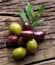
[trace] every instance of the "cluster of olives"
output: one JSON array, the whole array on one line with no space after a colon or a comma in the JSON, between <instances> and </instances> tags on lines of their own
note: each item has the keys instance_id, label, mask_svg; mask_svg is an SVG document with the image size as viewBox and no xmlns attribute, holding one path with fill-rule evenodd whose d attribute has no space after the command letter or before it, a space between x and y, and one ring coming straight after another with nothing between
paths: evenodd
<instances>
[{"instance_id":1,"label":"cluster of olives","mask_svg":"<svg viewBox=\"0 0 55 65\"><path fill-rule=\"evenodd\" d=\"M8 47L17 46L19 47L15 49L14 48L13 55L14 59L22 59L26 54L28 50L30 53L35 53L37 49L37 44L36 40L39 40L44 38L45 34L43 31L32 31L31 28L31 24L29 23L25 23L22 25L18 23L14 22L10 24L10 30L12 34L12 35L9 36L7 40L6 44ZM24 46L25 46L25 47L24 48Z\"/></svg>"}]
</instances>

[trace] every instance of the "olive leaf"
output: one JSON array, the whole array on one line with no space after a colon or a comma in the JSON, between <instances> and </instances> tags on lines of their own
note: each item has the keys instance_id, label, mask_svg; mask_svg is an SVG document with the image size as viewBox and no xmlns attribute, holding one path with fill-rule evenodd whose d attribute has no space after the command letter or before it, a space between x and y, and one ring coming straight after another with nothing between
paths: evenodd
<instances>
[{"instance_id":1,"label":"olive leaf","mask_svg":"<svg viewBox=\"0 0 55 65\"><path fill-rule=\"evenodd\" d=\"M25 22L28 20L26 14L23 9L19 8L19 11L20 17L24 23Z\"/></svg>"},{"instance_id":2,"label":"olive leaf","mask_svg":"<svg viewBox=\"0 0 55 65\"><path fill-rule=\"evenodd\" d=\"M40 17L42 14L45 8L45 6L46 5L42 4L38 12L33 18L32 23L39 19L40 19Z\"/></svg>"},{"instance_id":3,"label":"olive leaf","mask_svg":"<svg viewBox=\"0 0 55 65\"><path fill-rule=\"evenodd\" d=\"M39 18L36 14L33 18L32 23L38 20Z\"/></svg>"},{"instance_id":4,"label":"olive leaf","mask_svg":"<svg viewBox=\"0 0 55 65\"><path fill-rule=\"evenodd\" d=\"M42 20L35 21L32 25L32 27L34 27L38 26L44 22L44 19L40 19Z\"/></svg>"},{"instance_id":5,"label":"olive leaf","mask_svg":"<svg viewBox=\"0 0 55 65\"><path fill-rule=\"evenodd\" d=\"M45 8L45 4L42 4L37 14L39 18L41 16Z\"/></svg>"},{"instance_id":6,"label":"olive leaf","mask_svg":"<svg viewBox=\"0 0 55 65\"><path fill-rule=\"evenodd\" d=\"M42 18L40 21L40 16L41 16L45 8L45 6L46 5L42 4L37 14L35 16L34 13L32 6L31 4L30 6L29 2L26 6L26 14L23 9L20 8L19 11L20 16L24 23L25 22L29 19L31 23L32 21L32 27L34 27L38 26L43 23L44 20ZM28 16L28 18L26 17ZM27 16L26 15L27 13Z\"/></svg>"},{"instance_id":7,"label":"olive leaf","mask_svg":"<svg viewBox=\"0 0 55 65\"><path fill-rule=\"evenodd\" d=\"M26 6L26 12L28 17L31 22L32 22L34 16L34 12L32 7L33 6L28 3Z\"/></svg>"}]
</instances>

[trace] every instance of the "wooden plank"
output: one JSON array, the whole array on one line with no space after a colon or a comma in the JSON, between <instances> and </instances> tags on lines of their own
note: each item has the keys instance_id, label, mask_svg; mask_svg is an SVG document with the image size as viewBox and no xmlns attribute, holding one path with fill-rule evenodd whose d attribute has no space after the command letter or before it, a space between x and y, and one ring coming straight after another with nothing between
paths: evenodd
<instances>
[{"instance_id":1,"label":"wooden plank","mask_svg":"<svg viewBox=\"0 0 55 65\"><path fill-rule=\"evenodd\" d=\"M18 1L20 0L17 1L17 0L12 1L14 0L12 0L8 2L6 1L7 2L2 2L0 5L0 10L1 8L0 12L5 12L5 13L9 12L13 12L11 13L15 12L14 15L17 11L18 13L18 8L20 7L24 8L24 6L25 6L27 2L23 3L25 2L23 0L20 4ZM34 10L40 9L39 8L41 4L46 2L46 7L48 10L51 9L53 10L55 7L55 3L54 5L55 1L55 0L51 1L52 0L47 1L49 0L46 0L42 1L44 0L39 1L39 0L38 1L37 0L29 2L33 5ZM37 5L38 5L38 6L37 7ZM53 7L54 7L54 8L53 9Z\"/></svg>"},{"instance_id":2,"label":"wooden plank","mask_svg":"<svg viewBox=\"0 0 55 65\"><path fill-rule=\"evenodd\" d=\"M42 60L49 58L55 57L55 41L51 40L54 42L49 41L51 42L45 42L39 45L39 47L35 55L30 55L25 58L22 60L17 62L12 58L12 54L11 54L13 49L9 48L11 49L3 48L5 49L0 49L0 63L3 63L1 65L5 64L3 65L9 65L10 63L10 65L14 64L15 65L17 63L18 64L19 62L19 65L24 65L25 64L34 62ZM45 47L45 48L44 49L44 47ZM42 49L41 50L41 48L42 48Z\"/></svg>"},{"instance_id":3,"label":"wooden plank","mask_svg":"<svg viewBox=\"0 0 55 65\"><path fill-rule=\"evenodd\" d=\"M24 65L25 64L34 62L46 59L55 57L55 0L51 1L53 0L1 0L0 3L0 65L19 65L17 64L22 65ZM25 7L23 7L27 4L25 3L29 3L27 2L31 3L36 14L36 10L37 12L39 8L42 3L45 3L46 4L46 8L44 13L43 14L42 19L44 16L45 21L42 25L35 28L35 29L39 30L43 30L47 32L46 33L45 40L42 42L38 44L38 49L35 55L29 55L22 60L17 62L12 58L12 52L14 48L6 48L6 43L5 45L7 37L10 33L9 29L8 31L9 27L9 26L11 22L16 22L14 21L18 22L19 21L20 22L21 21L19 16L19 12L18 11L19 7L23 8L25 11ZM48 62L47 65L49 64ZM46 65L46 63L44 64Z\"/></svg>"},{"instance_id":4,"label":"wooden plank","mask_svg":"<svg viewBox=\"0 0 55 65\"><path fill-rule=\"evenodd\" d=\"M45 61L40 63L32 64L29 65L55 65L55 60L48 60L50 61Z\"/></svg>"},{"instance_id":5,"label":"wooden plank","mask_svg":"<svg viewBox=\"0 0 55 65\"><path fill-rule=\"evenodd\" d=\"M0 7L2 11L0 11L0 14L1 16L0 16L0 21L4 21L8 19L8 20L11 20L11 21L18 21L19 20L20 21L20 19L18 17L19 16L18 9L20 7L24 8L24 6L26 2L24 4L22 0L22 3L21 4L19 3L17 4L18 1L16 1L15 0L14 1L12 0L12 1L7 2L5 1L5 2L3 2L1 1L3 5L0 5ZM55 10L55 4L54 3L55 3L55 1L54 0L53 1L50 0L50 2L48 1L47 0L46 1L45 0L43 2L46 2L46 10L45 11L46 11L45 14L49 14L47 15L47 18L45 18L47 20L49 19L49 20L52 20L55 19L55 15L54 12L51 12ZM29 2L32 3L33 7L34 10L38 10L41 4L41 3L40 4L38 4L40 1L38 1L36 2L36 0L35 1ZM49 18L50 15L53 15ZM16 3L15 5L14 3ZM7 4L9 4L7 5ZM8 5L10 5L8 6ZM37 6L37 5L39 5ZM5 8L3 9L3 8ZM7 11L7 10L9 10ZM17 10L15 11L15 10ZM11 3L12 3L12 4ZM11 6L12 5L12 6ZM11 10L11 11L10 10ZM8 17L7 17L8 16ZM15 19L15 20L14 20Z\"/></svg>"}]
</instances>

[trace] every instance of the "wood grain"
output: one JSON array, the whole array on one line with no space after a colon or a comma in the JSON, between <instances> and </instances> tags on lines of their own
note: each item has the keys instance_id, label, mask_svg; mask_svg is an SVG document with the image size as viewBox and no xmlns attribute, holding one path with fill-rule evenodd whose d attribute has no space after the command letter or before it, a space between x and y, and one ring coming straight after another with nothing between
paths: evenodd
<instances>
[{"instance_id":1,"label":"wood grain","mask_svg":"<svg viewBox=\"0 0 55 65\"><path fill-rule=\"evenodd\" d=\"M17 63L17 65L18 65L18 63L19 63L19 65L21 64L22 65L23 64L23 65L28 63L31 63L37 61L43 60L48 58L55 57L55 52L54 52L55 51L55 41L53 41L53 40L51 41L50 39L50 42L43 42L42 44L39 45L39 47L35 55L30 55L24 58L25 59L18 62L15 62L15 60L14 59L12 59L12 54L11 53L12 53L13 49L10 48L10 49L5 48L0 50L0 57L1 59L0 59L0 62L2 62L2 65L4 64L7 65L8 64L9 65L9 64L13 64L14 63L14 65ZM40 47L42 47L40 48ZM8 52L8 51L10 51ZM52 41L53 41L53 42ZM51 42L51 43L50 42ZM2 60L2 61L1 60Z\"/></svg>"},{"instance_id":2,"label":"wood grain","mask_svg":"<svg viewBox=\"0 0 55 65\"><path fill-rule=\"evenodd\" d=\"M55 65L55 60L51 60L49 61L44 62L40 63L32 64L30 65Z\"/></svg>"},{"instance_id":3,"label":"wood grain","mask_svg":"<svg viewBox=\"0 0 55 65\"><path fill-rule=\"evenodd\" d=\"M43 60L50 58L55 58L55 0L0 0L0 65L19 65L17 64L22 65L29 63L35 62ZM8 36L10 35L9 26L11 23L12 22L19 22L20 24L21 21L18 10L20 7L24 9L25 12L25 6L29 1L30 5L31 3L35 12L35 15L43 2L44 4L45 2L46 7L44 12L41 18L44 18L45 20L41 26L38 26L34 29L37 30L41 30L46 31L46 35L44 41L38 44L38 48L36 54L34 55L29 55L22 60L17 62L13 59L12 54L12 52L14 48L6 48L6 43L5 45ZM44 63L46 64L43 63L39 65L52 65L50 64L54 65L55 63L55 61L50 63ZM39 64L35 64L33 65L37 65Z\"/></svg>"}]
</instances>

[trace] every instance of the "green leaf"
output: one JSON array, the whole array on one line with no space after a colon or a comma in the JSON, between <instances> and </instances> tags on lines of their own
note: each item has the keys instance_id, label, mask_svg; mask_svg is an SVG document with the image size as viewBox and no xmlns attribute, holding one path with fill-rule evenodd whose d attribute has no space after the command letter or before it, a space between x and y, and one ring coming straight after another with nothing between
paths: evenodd
<instances>
[{"instance_id":1,"label":"green leaf","mask_svg":"<svg viewBox=\"0 0 55 65\"><path fill-rule=\"evenodd\" d=\"M45 8L45 4L42 4L37 14L39 18L41 16Z\"/></svg>"},{"instance_id":2,"label":"green leaf","mask_svg":"<svg viewBox=\"0 0 55 65\"><path fill-rule=\"evenodd\" d=\"M45 6L46 5L42 4L38 12L33 18L32 23L39 19L43 12L45 8Z\"/></svg>"},{"instance_id":3,"label":"green leaf","mask_svg":"<svg viewBox=\"0 0 55 65\"><path fill-rule=\"evenodd\" d=\"M20 17L24 23L25 22L28 20L26 16L26 14L23 9L19 8L19 11Z\"/></svg>"},{"instance_id":4,"label":"green leaf","mask_svg":"<svg viewBox=\"0 0 55 65\"><path fill-rule=\"evenodd\" d=\"M33 6L28 3L26 6L26 12L28 17L31 22L32 22L33 16L34 18L34 12L32 7Z\"/></svg>"},{"instance_id":5,"label":"green leaf","mask_svg":"<svg viewBox=\"0 0 55 65\"><path fill-rule=\"evenodd\" d=\"M39 19L38 15L35 15L33 18L32 23L33 23Z\"/></svg>"},{"instance_id":6,"label":"green leaf","mask_svg":"<svg viewBox=\"0 0 55 65\"><path fill-rule=\"evenodd\" d=\"M32 25L32 27L34 27L38 26L44 22L44 19L40 19L42 20L35 21Z\"/></svg>"},{"instance_id":7,"label":"green leaf","mask_svg":"<svg viewBox=\"0 0 55 65\"><path fill-rule=\"evenodd\" d=\"M34 11L32 7L32 5L30 5L29 3L27 4L30 9L29 8L31 16L34 17Z\"/></svg>"}]
</instances>

